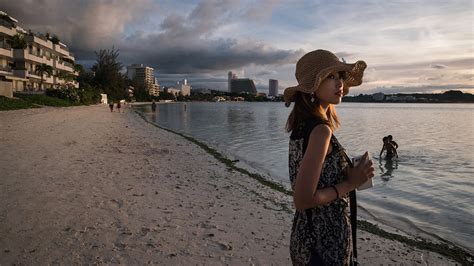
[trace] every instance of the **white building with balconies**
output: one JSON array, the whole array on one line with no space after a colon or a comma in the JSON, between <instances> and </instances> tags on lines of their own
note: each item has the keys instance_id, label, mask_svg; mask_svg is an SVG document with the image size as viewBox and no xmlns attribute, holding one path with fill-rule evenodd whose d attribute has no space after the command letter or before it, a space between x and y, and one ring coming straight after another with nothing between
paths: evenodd
<instances>
[{"instance_id":1,"label":"white building with balconies","mask_svg":"<svg viewBox=\"0 0 474 266\"><path fill-rule=\"evenodd\" d=\"M60 42L53 42L51 38L38 34L29 33L17 26L18 20L9 16L6 12L0 11L0 94L9 97L13 97L13 92L22 91L43 91L48 88L53 88L67 84L72 86L78 88L79 84L74 78L78 76L78 72L74 70L75 59L72 53L68 51L67 45ZM50 66L53 70L51 75L43 73L42 78L36 69L43 64ZM14 40L19 38L23 39L26 47L22 46Z\"/></svg>"}]
</instances>

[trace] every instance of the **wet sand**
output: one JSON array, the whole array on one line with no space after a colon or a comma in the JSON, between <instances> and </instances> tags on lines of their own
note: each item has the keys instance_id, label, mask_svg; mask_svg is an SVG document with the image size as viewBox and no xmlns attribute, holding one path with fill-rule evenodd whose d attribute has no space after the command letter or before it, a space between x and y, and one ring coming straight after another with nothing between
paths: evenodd
<instances>
[{"instance_id":1,"label":"wet sand","mask_svg":"<svg viewBox=\"0 0 474 266\"><path fill-rule=\"evenodd\" d=\"M150 125L126 107L124 113L110 112L106 105L84 107L32 109L0 112L0 264L105 263L184 265L193 264L218 265L224 264L239 265L290 265L288 240L293 216L281 206L292 208L291 198L260 184L248 176L231 170L196 145L179 136ZM394 264L410 265L415 264L448 265L454 262L438 254L421 250L365 232L361 230L358 234L360 263L367 265Z\"/></svg>"}]
</instances>

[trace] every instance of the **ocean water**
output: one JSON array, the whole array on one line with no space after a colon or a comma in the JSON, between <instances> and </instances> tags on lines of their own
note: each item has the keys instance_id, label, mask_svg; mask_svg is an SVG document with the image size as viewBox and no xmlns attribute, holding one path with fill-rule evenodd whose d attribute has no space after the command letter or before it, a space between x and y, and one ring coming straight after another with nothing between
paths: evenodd
<instances>
[{"instance_id":1,"label":"ocean water","mask_svg":"<svg viewBox=\"0 0 474 266\"><path fill-rule=\"evenodd\" d=\"M474 244L471 240L474 236L474 105L466 104L408 104L342 103L336 107L342 126L334 133L350 156L357 156L368 150L375 164L374 188L358 192L359 211L362 218L388 225L408 233L422 236L439 237L474 251ZM240 161L239 166L246 167L280 183L289 188L288 169L288 145L289 135L284 129L290 108L285 108L283 103L199 103L186 103L159 104L156 113L152 114L149 105L141 108L149 121L193 137L224 153L229 157ZM399 160L390 163L379 158L383 137L392 134L398 145Z\"/></svg>"}]
</instances>

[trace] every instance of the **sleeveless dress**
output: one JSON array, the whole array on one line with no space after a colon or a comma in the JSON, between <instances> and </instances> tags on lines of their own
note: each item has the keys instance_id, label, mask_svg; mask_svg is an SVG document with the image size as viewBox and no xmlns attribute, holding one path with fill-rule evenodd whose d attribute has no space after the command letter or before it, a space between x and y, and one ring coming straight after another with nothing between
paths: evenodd
<instances>
[{"instance_id":1,"label":"sleeveless dress","mask_svg":"<svg viewBox=\"0 0 474 266\"><path fill-rule=\"evenodd\" d=\"M320 206L302 211L296 211L294 217L290 241L290 253L292 261L294 265L308 265L310 262L319 265L349 265L349 261L351 252L351 229L349 213L349 199L348 195L340 195L341 198L322 206ZM313 118L307 120L292 131L289 144L289 174L293 192L294 190L297 173L309 140L310 133L316 126L324 123L321 119ZM321 189L335 185L345 179L343 170L348 164L343 154L343 148L339 143L333 134L330 140L332 147L331 153L327 155L324 161L317 189Z\"/></svg>"}]
</instances>

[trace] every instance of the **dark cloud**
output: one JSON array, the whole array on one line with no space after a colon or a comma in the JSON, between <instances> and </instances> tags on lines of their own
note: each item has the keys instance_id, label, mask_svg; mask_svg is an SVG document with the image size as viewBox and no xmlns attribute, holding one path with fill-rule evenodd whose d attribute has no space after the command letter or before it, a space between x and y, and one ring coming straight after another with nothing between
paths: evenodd
<instances>
[{"instance_id":1,"label":"dark cloud","mask_svg":"<svg viewBox=\"0 0 474 266\"><path fill-rule=\"evenodd\" d=\"M35 1L21 0L3 2L2 7L9 15L14 17L19 21L18 25L26 29L30 29L34 32L38 32L55 34L65 43L66 43L79 59L86 60L93 56L93 51L102 48L109 48L114 45L117 47L121 40L121 36L128 24L137 22L152 14L158 7L150 0L110 0L100 1L90 0L72 1L50 0Z\"/></svg>"},{"instance_id":2,"label":"dark cloud","mask_svg":"<svg viewBox=\"0 0 474 266\"><path fill-rule=\"evenodd\" d=\"M275 75L277 72L273 70L263 70L258 72L254 75L257 76L262 76Z\"/></svg>"},{"instance_id":3,"label":"dark cloud","mask_svg":"<svg viewBox=\"0 0 474 266\"><path fill-rule=\"evenodd\" d=\"M453 69L465 69L469 68L472 69L474 65L474 57L466 57L462 58L443 60L439 60L436 63L424 61L419 61L414 63L402 64L389 64L391 63L376 66L372 66L377 70L392 70L390 71L399 70L404 70L423 69L427 69L427 67L431 68L440 69L448 68Z\"/></svg>"},{"instance_id":4,"label":"dark cloud","mask_svg":"<svg viewBox=\"0 0 474 266\"><path fill-rule=\"evenodd\" d=\"M126 65L133 63L141 63L152 66L161 73L201 73L223 71L240 68L250 65L277 65L293 63L303 54L303 50L282 50L260 41L237 39L231 36L217 38L213 34L221 27L244 17L257 20L265 16L259 17L251 7L239 8L237 1L203 1L188 13L177 14L167 10L162 10L150 0L114 0L96 1L92 0L74 1L46 0L40 1L16 0L5 3L2 8L19 20L19 26L36 31L54 33L69 46L78 61L90 63L95 57L94 51L101 49L119 48L120 60ZM271 6L276 2L271 0L260 3L257 9L266 14L271 13ZM158 22L153 22L157 14L166 14L166 17ZM153 28L153 31L135 30L146 24L147 28Z\"/></svg>"},{"instance_id":5,"label":"dark cloud","mask_svg":"<svg viewBox=\"0 0 474 266\"><path fill-rule=\"evenodd\" d=\"M441 69L447 68L447 66L442 64L432 64L431 63L430 68Z\"/></svg>"}]
</instances>

